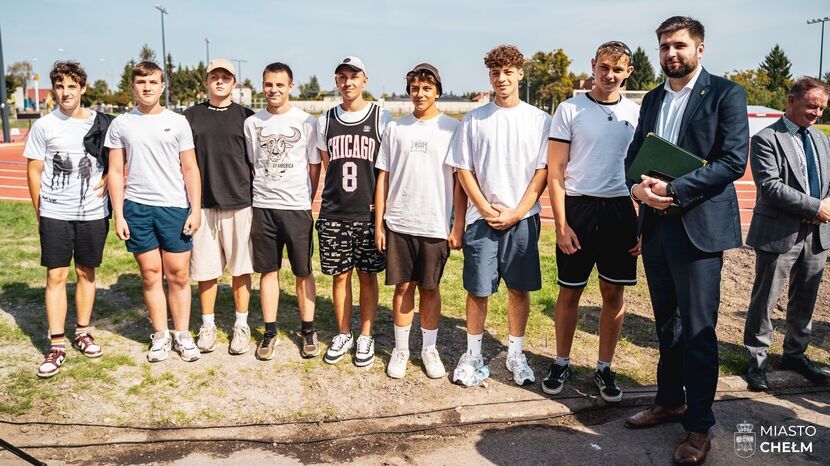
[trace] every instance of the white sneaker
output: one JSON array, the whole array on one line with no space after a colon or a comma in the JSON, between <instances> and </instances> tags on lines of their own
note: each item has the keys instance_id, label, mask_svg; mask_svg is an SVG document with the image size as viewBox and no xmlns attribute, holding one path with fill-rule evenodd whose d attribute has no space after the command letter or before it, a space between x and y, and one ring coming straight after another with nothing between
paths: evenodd
<instances>
[{"instance_id":1,"label":"white sneaker","mask_svg":"<svg viewBox=\"0 0 830 466\"><path fill-rule=\"evenodd\" d=\"M453 382L462 384L466 387L470 387L478 385L484 380L489 377L489 368L484 364L483 355L474 356L465 352L460 359L458 364L454 371L453 378Z\"/></svg>"},{"instance_id":2,"label":"white sneaker","mask_svg":"<svg viewBox=\"0 0 830 466\"><path fill-rule=\"evenodd\" d=\"M506 359L506 368L513 373L513 377L516 384L522 386L534 383L535 381L535 376L533 371L528 365L526 357L524 353L520 353L517 355L513 355L508 352L508 355Z\"/></svg>"},{"instance_id":3,"label":"white sneaker","mask_svg":"<svg viewBox=\"0 0 830 466\"><path fill-rule=\"evenodd\" d=\"M334 337L325 354L324 361L329 364L334 364L340 361L350 351L354 344L354 340L351 333L346 334L339 334Z\"/></svg>"},{"instance_id":4,"label":"white sneaker","mask_svg":"<svg viewBox=\"0 0 830 466\"><path fill-rule=\"evenodd\" d=\"M216 328L214 324L202 324L198 333L197 340L197 346L201 352L206 353L214 351L217 337Z\"/></svg>"},{"instance_id":5,"label":"white sneaker","mask_svg":"<svg viewBox=\"0 0 830 466\"><path fill-rule=\"evenodd\" d=\"M357 340L357 347L354 360L354 364L358 367L365 367L370 365L373 363L375 355L374 346L374 340L372 336L368 336L360 335Z\"/></svg>"},{"instance_id":6,"label":"white sneaker","mask_svg":"<svg viewBox=\"0 0 830 466\"><path fill-rule=\"evenodd\" d=\"M194 341L190 332L188 331L178 332L174 339L173 344L174 349L179 353L182 360L188 362L197 361L200 357L200 352Z\"/></svg>"},{"instance_id":7,"label":"white sneaker","mask_svg":"<svg viewBox=\"0 0 830 466\"><path fill-rule=\"evenodd\" d=\"M147 354L147 360L150 362L159 362L167 359L172 346L172 339L169 330L152 333L151 336L151 347Z\"/></svg>"},{"instance_id":8,"label":"white sneaker","mask_svg":"<svg viewBox=\"0 0 830 466\"><path fill-rule=\"evenodd\" d=\"M250 345L250 327L246 324L235 324L233 330L233 336L229 346L229 354L238 355L246 353L249 349Z\"/></svg>"},{"instance_id":9,"label":"white sneaker","mask_svg":"<svg viewBox=\"0 0 830 466\"><path fill-rule=\"evenodd\" d=\"M392 352L390 360L387 369L387 375L392 378L396 379L400 379L404 377L406 372L408 362L410 354L408 350L398 350L396 347Z\"/></svg>"},{"instance_id":10,"label":"white sneaker","mask_svg":"<svg viewBox=\"0 0 830 466\"><path fill-rule=\"evenodd\" d=\"M428 377L433 379L445 377L447 373L437 349L434 345L423 349L421 352L421 357Z\"/></svg>"}]
</instances>

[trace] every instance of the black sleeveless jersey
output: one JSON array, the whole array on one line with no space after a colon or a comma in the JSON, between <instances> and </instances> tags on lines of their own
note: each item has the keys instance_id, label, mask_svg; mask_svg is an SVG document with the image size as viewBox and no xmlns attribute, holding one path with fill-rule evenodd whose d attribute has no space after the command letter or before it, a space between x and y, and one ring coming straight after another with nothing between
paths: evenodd
<instances>
[{"instance_id":1,"label":"black sleeveless jersey","mask_svg":"<svg viewBox=\"0 0 830 466\"><path fill-rule=\"evenodd\" d=\"M325 138L329 161L325 176L320 216L331 219L349 221L366 221L373 220L374 212L374 197L376 174L374 166L376 157L380 149L380 107L373 103L369 103L370 108L363 120L353 123L345 123L337 116L337 106L327 111Z\"/></svg>"}]
</instances>

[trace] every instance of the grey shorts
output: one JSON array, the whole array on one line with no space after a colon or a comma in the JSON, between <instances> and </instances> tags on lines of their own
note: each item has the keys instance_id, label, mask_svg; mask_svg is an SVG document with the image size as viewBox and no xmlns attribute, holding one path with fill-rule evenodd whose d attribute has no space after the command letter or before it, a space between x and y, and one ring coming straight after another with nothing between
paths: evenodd
<instances>
[{"instance_id":1,"label":"grey shorts","mask_svg":"<svg viewBox=\"0 0 830 466\"><path fill-rule=\"evenodd\" d=\"M541 275L538 243L541 226L538 214L522 220L507 230L499 231L490 227L485 220L478 220L465 229L463 250L464 255L463 286L473 296L486 297L497 292L500 279L504 280L506 286L510 289L521 291L535 291L541 289Z\"/></svg>"}]
</instances>

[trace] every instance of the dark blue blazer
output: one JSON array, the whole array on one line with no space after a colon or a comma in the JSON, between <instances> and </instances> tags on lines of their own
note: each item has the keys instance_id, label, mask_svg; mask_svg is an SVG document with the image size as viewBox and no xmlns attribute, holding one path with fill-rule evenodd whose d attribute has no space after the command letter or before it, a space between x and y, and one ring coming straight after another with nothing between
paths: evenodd
<instances>
[{"instance_id":1,"label":"dark blue blazer","mask_svg":"<svg viewBox=\"0 0 830 466\"><path fill-rule=\"evenodd\" d=\"M690 241L699 249L706 252L717 252L740 246L742 242L738 201L733 182L745 174L748 157L749 136L746 97L743 88L732 81L713 75L702 69L690 96L681 121L677 143L681 147L708 161L705 166L676 179L671 183L682 210L682 221ZM655 130L665 90L662 84L645 95L641 108L637 127L625 161L626 171L630 166L646 135ZM646 234L656 214L644 205L640 210L641 232ZM629 188L635 183L628 180Z\"/></svg>"}]
</instances>

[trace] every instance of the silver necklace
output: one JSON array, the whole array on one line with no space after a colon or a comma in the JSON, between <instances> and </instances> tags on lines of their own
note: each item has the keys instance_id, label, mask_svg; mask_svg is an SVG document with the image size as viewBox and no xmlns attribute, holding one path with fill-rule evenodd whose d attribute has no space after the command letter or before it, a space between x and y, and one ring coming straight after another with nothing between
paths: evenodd
<instances>
[{"instance_id":1,"label":"silver necklace","mask_svg":"<svg viewBox=\"0 0 830 466\"><path fill-rule=\"evenodd\" d=\"M621 101L622 95L616 102L610 112L606 111L603 104L601 104L589 94L588 95L590 100L596 104L602 111L604 113L607 115L607 119L609 122L612 121L615 114L616 107L618 106Z\"/></svg>"}]
</instances>

